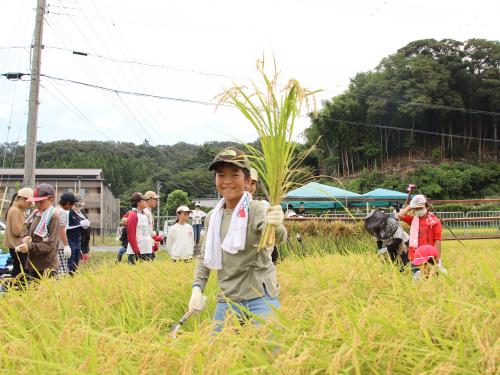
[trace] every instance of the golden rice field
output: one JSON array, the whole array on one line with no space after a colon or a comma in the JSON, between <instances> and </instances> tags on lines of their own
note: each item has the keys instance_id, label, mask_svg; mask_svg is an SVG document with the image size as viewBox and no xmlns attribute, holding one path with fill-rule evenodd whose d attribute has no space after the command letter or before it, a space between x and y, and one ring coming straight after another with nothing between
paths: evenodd
<instances>
[{"instance_id":1,"label":"golden rice field","mask_svg":"<svg viewBox=\"0 0 500 375\"><path fill-rule=\"evenodd\" d=\"M193 264L174 264L165 259L133 267L105 262L93 268L87 266L77 277L60 280L48 280L24 293L10 291L0 301L0 373L29 374L313 374L497 374L500 350L499 287L500 265L499 256L500 240L465 241L466 251L455 242L444 242L444 262L450 274L413 284L409 275L381 262L372 254L330 255L286 258L278 267L282 307L274 320L259 328L230 321L219 336L212 336L210 319L214 306L215 282L211 281L208 288L209 307L186 324L175 341L169 335L170 325L183 314L189 300Z\"/></svg>"}]
</instances>

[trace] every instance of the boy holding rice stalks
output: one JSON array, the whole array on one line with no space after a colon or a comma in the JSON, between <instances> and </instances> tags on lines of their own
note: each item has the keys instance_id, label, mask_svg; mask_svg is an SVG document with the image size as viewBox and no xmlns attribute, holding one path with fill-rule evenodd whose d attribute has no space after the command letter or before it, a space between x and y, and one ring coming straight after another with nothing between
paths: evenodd
<instances>
[{"instance_id":1,"label":"boy holding rice stalks","mask_svg":"<svg viewBox=\"0 0 500 375\"><path fill-rule=\"evenodd\" d=\"M204 306L203 292L211 270L217 270L217 278L221 293L218 298L214 318L216 322L215 331L221 331L227 313L234 313L240 320L247 318L247 313L266 320L272 314L273 308L279 308L278 293L278 285L275 268L269 252L259 246L264 227L268 224L276 227L276 241L281 242L286 239L286 230L282 224L284 216L280 206L272 206L267 209L257 201L253 201L251 195L244 189L250 182L250 164L246 156L241 150L230 147L225 149L216 156L208 169L215 171L215 181L216 187L222 198L206 218L206 235L196 267L191 298L189 302L189 309L202 310Z\"/></svg>"}]
</instances>

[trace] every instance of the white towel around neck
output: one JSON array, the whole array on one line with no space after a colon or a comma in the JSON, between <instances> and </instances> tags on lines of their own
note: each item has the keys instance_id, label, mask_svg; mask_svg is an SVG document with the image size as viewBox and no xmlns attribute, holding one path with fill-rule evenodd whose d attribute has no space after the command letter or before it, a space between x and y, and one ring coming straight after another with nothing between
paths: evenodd
<instances>
[{"instance_id":1,"label":"white towel around neck","mask_svg":"<svg viewBox=\"0 0 500 375\"><path fill-rule=\"evenodd\" d=\"M222 219L225 203L224 197L218 202L210 217L205 244L204 265L211 269L222 269L222 250L234 255L239 251L245 248L247 225L248 225L249 205L252 197L248 192L244 192L232 214L231 221L224 241L221 240L221 227Z\"/></svg>"}]
</instances>

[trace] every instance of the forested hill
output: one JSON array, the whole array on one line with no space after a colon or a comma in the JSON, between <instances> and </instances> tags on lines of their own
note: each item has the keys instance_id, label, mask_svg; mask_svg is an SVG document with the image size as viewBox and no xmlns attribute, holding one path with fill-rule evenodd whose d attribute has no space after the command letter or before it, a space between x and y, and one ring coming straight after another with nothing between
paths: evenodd
<instances>
[{"instance_id":1,"label":"forested hill","mask_svg":"<svg viewBox=\"0 0 500 375\"><path fill-rule=\"evenodd\" d=\"M110 183L113 193L125 200L134 191L155 190L155 181L161 181L163 193L179 189L189 192L191 197L214 196L215 192L212 173L207 170L208 165L218 151L233 143L213 142L200 146L184 143L180 143L170 146L151 146L146 142L140 145L122 142L109 142L63 140L44 144L39 141L37 151L37 168L102 168L106 179ZM11 145L2 145L7 147L6 167L23 167L24 159L24 147ZM0 148L2 155L4 151Z\"/></svg>"},{"instance_id":2,"label":"forested hill","mask_svg":"<svg viewBox=\"0 0 500 375\"><path fill-rule=\"evenodd\" d=\"M442 41L428 40L415 41L382 60L374 70L357 74L345 92L325 102L319 111L311 114L311 126L305 131L306 143L297 148L302 149L315 145L315 150L305 161L326 183L340 177L349 189L363 193L375 187L403 190L408 182L418 183L424 193L435 199L490 197L500 195L500 165L498 161L498 135L500 104L500 42L475 39L462 42L447 39ZM211 142L200 146L183 143L167 146L136 145L132 143L63 140L55 142L38 144L37 167L48 168L102 168L112 190L125 204L131 192L153 190L156 181L162 181L162 195L177 188L187 191L191 197L215 196L213 175L206 169L216 152L232 143ZM5 144L0 146L5 167L23 167L24 148L13 144Z\"/></svg>"},{"instance_id":3,"label":"forested hill","mask_svg":"<svg viewBox=\"0 0 500 375\"><path fill-rule=\"evenodd\" d=\"M381 61L375 70L357 74L345 92L324 103L322 109L311 115L312 124L306 131L308 145L317 144L319 151L311 162L321 174L337 176L348 176L367 168L379 168L395 162L407 162L414 159L433 160L455 159L464 157L476 160L497 160L500 118L500 42L474 39L463 42L447 39L439 41L430 39L412 42Z\"/></svg>"}]
</instances>

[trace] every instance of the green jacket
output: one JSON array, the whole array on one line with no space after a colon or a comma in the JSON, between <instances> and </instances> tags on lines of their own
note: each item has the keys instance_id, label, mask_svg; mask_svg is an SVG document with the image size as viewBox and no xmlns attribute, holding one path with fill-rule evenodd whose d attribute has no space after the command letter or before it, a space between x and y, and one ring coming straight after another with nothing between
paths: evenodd
<instances>
[{"instance_id":1,"label":"green jacket","mask_svg":"<svg viewBox=\"0 0 500 375\"><path fill-rule=\"evenodd\" d=\"M248 300L264 296L264 285L270 297L276 297L279 293L275 267L271 259L269 252L265 249L258 251L258 246L264 226L266 213L266 209L259 201L251 201L249 207L249 215L245 249L233 254L228 253L222 250L222 269L216 271L221 293L217 300L222 301L226 298L236 301ZM200 286L204 290L211 270L203 265L205 240L201 245L201 251L197 261L193 284ZM221 227L221 240L223 241L227 233L231 220L233 209L224 209ZM276 231L276 242L280 243L286 240L287 233L285 228L282 224ZM207 231L210 221L212 211L207 214L205 222Z\"/></svg>"}]
</instances>

